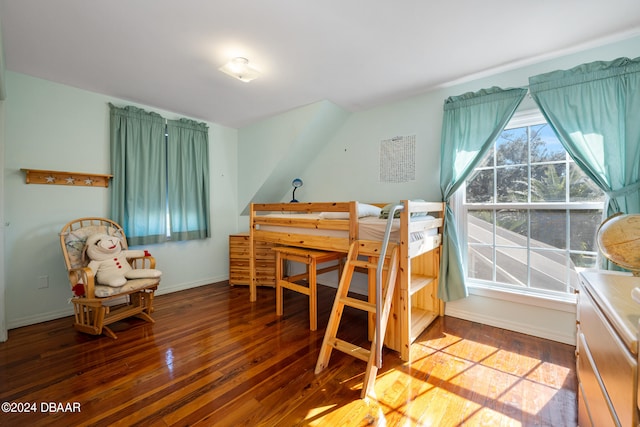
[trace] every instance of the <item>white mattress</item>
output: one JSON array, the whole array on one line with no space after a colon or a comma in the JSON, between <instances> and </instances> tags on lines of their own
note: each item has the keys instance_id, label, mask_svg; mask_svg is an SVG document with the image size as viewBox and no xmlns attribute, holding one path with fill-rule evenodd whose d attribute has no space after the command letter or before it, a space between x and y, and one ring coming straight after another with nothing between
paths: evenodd
<instances>
[{"instance_id":1,"label":"white mattress","mask_svg":"<svg viewBox=\"0 0 640 427\"><path fill-rule=\"evenodd\" d=\"M387 220L371 216L359 218L358 238L364 240L382 241L386 230ZM303 234L310 235L316 235L332 237L348 237L348 232L341 230L321 230L310 228L305 228L289 227L266 225L260 225L259 229L263 231L272 231ZM321 214L306 214L284 213L282 214L269 214L268 217L283 217L290 218L293 216L300 218L313 219L321 219ZM422 239L426 236L430 236L438 234L438 228L432 228L427 230L412 233L411 242L417 241ZM394 219L391 228L390 241L395 242L399 242L400 238L400 219ZM411 219L412 223L424 221L429 222L435 219L433 216L418 216Z\"/></svg>"},{"instance_id":2,"label":"white mattress","mask_svg":"<svg viewBox=\"0 0 640 427\"><path fill-rule=\"evenodd\" d=\"M388 220L375 217L366 217L359 220L359 239L367 240L382 241L386 230ZM400 242L400 219L393 219L391 228L390 241L395 242ZM437 228L433 228L429 230L411 233L411 242L419 240L428 235L436 235L438 232ZM430 216L426 216L424 217L414 217L411 222L426 221L430 221L436 218Z\"/></svg>"}]
</instances>

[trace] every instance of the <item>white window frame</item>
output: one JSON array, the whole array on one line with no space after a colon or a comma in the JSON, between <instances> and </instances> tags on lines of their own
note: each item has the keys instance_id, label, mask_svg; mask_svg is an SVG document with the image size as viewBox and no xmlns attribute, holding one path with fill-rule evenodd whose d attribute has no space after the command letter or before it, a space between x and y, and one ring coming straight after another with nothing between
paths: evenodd
<instances>
[{"instance_id":1,"label":"white window frame","mask_svg":"<svg viewBox=\"0 0 640 427\"><path fill-rule=\"evenodd\" d=\"M468 245L467 214L470 209L464 202L467 185L463 184L451 199L453 209L456 214L456 224L461 246L462 263L464 267L465 279L470 294L518 302L566 311L574 311L576 298L571 288L568 274L567 277L567 292L550 291L537 288L523 287L472 278L468 277L467 265ZM547 209L567 210L567 208L580 209L603 210L603 202L566 203L560 202L556 203L508 203L502 204L489 202L486 206L487 210L495 210L501 207L507 207L511 209L530 209L534 206L536 210ZM548 122L538 109L516 112L505 128L505 130L527 126L532 126ZM565 251L570 252L569 236L567 236L567 247ZM595 251L586 251L590 254L595 254ZM475 204L476 208L482 204Z\"/></svg>"}]
</instances>

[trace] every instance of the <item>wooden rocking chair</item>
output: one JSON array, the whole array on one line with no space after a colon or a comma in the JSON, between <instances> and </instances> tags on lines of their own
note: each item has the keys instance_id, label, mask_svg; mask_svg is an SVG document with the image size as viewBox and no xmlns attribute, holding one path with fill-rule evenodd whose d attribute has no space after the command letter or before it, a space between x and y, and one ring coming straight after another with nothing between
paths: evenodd
<instances>
[{"instance_id":1,"label":"wooden rocking chair","mask_svg":"<svg viewBox=\"0 0 640 427\"><path fill-rule=\"evenodd\" d=\"M154 323L152 318L154 293L160 283L160 278L144 278L127 280L126 284L120 287L103 286L98 283L92 270L88 265L90 260L85 255L85 243L88 237L97 233L118 237L122 243L122 250L128 250L126 237L123 230L117 223L105 218L88 217L74 220L64 226L60 234L60 241L73 295L70 301L74 304L75 318L74 326L78 331L95 335L104 334L115 339L116 335L107 325L126 318L135 317ZM143 257L130 259L129 263L133 269L144 268L155 269L155 259L148 255Z\"/></svg>"}]
</instances>

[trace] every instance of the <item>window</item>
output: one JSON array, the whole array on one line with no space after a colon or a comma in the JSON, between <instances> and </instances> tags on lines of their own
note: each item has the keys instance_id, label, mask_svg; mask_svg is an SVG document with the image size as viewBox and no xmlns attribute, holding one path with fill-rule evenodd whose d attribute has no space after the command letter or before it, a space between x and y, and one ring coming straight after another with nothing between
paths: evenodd
<instances>
[{"instance_id":1,"label":"window","mask_svg":"<svg viewBox=\"0 0 640 427\"><path fill-rule=\"evenodd\" d=\"M529 293L561 296L575 288L575 267L591 267L596 264L595 233L601 221L604 194L573 162L542 115L538 111L515 115L470 177L456 194L456 208L460 234L466 238L466 253L463 260L466 265L467 282L471 285L489 285Z\"/></svg>"},{"instance_id":2,"label":"window","mask_svg":"<svg viewBox=\"0 0 640 427\"><path fill-rule=\"evenodd\" d=\"M121 108L111 105L111 144L110 149L113 178L111 194L111 218L123 226L130 245L154 244L168 241L202 239L210 237L208 128L205 124L186 119L167 120L155 113L150 113L132 106Z\"/></svg>"}]
</instances>

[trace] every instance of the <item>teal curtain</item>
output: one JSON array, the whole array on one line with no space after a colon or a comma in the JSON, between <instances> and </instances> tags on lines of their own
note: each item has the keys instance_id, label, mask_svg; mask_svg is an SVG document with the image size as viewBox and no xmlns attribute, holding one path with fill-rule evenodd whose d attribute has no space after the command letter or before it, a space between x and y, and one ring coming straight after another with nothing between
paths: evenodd
<instances>
[{"instance_id":1,"label":"teal curtain","mask_svg":"<svg viewBox=\"0 0 640 427\"><path fill-rule=\"evenodd\" d=\"M566 71L556 71L529 78L531 95L556 133L567 151L576 162L608 196L604 212L605 217L617 212L640 213L640 59L620 58L609 62L599 61L582 65Z\"/></svg>"},{"instance_id":2,"label":"teal curtain","mask_svg":"<svg viewBox=\"0 0 640 427\"><path fill-rule=\"evenodd\" d=\"M130 106L122 108L110 104L110 146L111 166L113 175L111 193L111 218L123 226L129 245L140 245L166 241L166 162L165 121L160 115Z\"/></svg>"},{"instance_id":3,"label":"teal curtain","mask_svg":"<svg viewBox=\"0 0 640 427\"><path fill-rule=\"evenodd\" d=\"M522 88L504 89L494 87L476 92L448 98L445 102L441 141L441 159L440 184L443 201L446 202L444 233L442 250L438 296L445 301L451 301L468 296L462 262L462 254L455 223L454 215L450 205L450 199L481 160L484 154L492 145L507 123L528 91Z\"/></svg>"},{"instance_id":4,"label":"teal curtain","mask_svg":"<svg viewBox=\"0 0 640 427\"><path fill-rule=\"evenodd\" d=\"M556 133L569 154L588 176L606 193L607 197L603 211L603 219L617 212L628 213L640 213L640 59L620 58L610 62L600 61L581 65L566 71L560 70L529 78L531 95ZM603 268L618 269L602 258L600 264Z\"/></svg>"},{"instance_id":5,"label":"teal curtain","mask_svg":"<svg viewBox=\"0 0 640 427\"><path fill-rule=\"evenodd\" d=\"M211 236L210 229L209 202L209 165L208 142L208 128L205 124L185 119L167 121L168 139L167 168L170 227L172 240L182 240L203 239Z\"/></svg>"}]
</instances>

